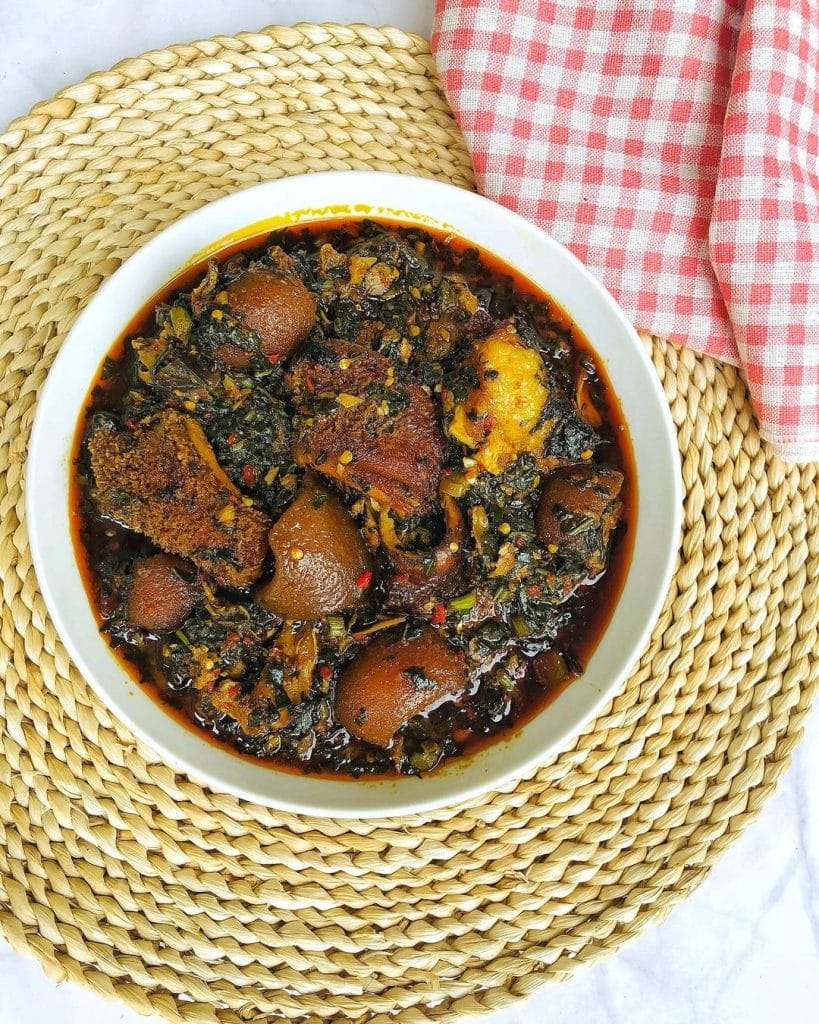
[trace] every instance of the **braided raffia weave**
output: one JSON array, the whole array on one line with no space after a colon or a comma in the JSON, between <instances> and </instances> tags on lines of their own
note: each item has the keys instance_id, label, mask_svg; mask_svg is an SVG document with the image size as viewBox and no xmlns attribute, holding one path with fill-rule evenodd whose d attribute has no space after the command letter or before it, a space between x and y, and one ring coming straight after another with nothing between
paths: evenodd
<instances>
[{"instance_id":1,"label":"braided raffia weave","mask_svg":"<svg viewBox=\"0 0 819 1024\"><path fill-rule=\"evenodd\" d=\"M167 768L99 703L70 662L44 610L32 568L24 521L24 458L38 390L70 325L103 279L140 244L188 209L259 180L312 170L371 167L472 184L468 155L437 84L426 43L393 30L302 25L153 52L75 85L14 123L0 141L0 386L2 390L0 557L3 591L0 648L0 927L15 949L36 955L51 977L78 980L141 1011L196 1024L263 1020L421 1022L499 1007L616 949L691 891L726 845L752 820L788 762L813 692L819 598L816 467L789 468L769 456L757 433L743 384L734 370L657 340L648 340L679 431L686 495L683 544L674 586L648 649L622 692L572 746L529 778L464 807L399 821L340 822L277 813L207 789Z\"/></svg>"}]
</instances>

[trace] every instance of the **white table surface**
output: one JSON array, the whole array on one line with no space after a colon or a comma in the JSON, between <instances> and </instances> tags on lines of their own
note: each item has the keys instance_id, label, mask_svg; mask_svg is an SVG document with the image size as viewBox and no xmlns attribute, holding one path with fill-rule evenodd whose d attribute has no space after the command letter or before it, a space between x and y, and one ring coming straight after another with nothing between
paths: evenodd
<instances>
[{"instance_id":1,"label":"white table surface","mask_svg":"<svg viewBox=\"0 0 819 1024\"><path fill-rule=\"evenodd\" d=\"M814 711L790 769L756 823L729 850L703 885L662 924L626 946L618 955L582 972L567 983L543 987L527 1004L480 1018L492 1024L541 1022L583 1024L793 1024L819 1020L819 714ZM297 20L387 23L428 35L433 0L93 0L0 0L0 121L3 125L55 91L124 57L177 42ZM65 1024L132 1024L145 1019L70 984L56 985L45 978L36 962L16 955L0 939L0 1024L38 1024L50 1018Z\"/></svg>"}]
</instances>

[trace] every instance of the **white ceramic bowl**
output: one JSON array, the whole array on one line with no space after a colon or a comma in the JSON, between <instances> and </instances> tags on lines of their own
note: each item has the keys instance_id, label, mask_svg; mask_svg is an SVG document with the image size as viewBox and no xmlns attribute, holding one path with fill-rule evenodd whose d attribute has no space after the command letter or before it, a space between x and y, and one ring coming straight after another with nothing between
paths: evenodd
<instances>
[{"instance_id":1,"label":"white ceramic bowl","mask_svg":"<svg viewBox=\"0 0 819 1024\"><path fill-rule=\"evenodd\" d=\"M223 198L181 218L141 248L101 287L71 329L52 368L39 400L30 447L27 472L27 514L34 565L51 616L75 663L108 706L167 761L213 787L284 809L343 817L401 814L467 799L526 772L569 741L618 688L647 641L668 589L678 543L682 495L676 436L658 379L634 330L612 298L575 257L538 228L491 201L452 186L410 176L364 172L328 172L271 181ZM214 747L170 716L127 675L99 633L74 556L68 522L68 491L72 440L88 389L107 351L135 313L184 267L223 247L230 241L284 225L343 215L379 217L449 229L493 253L552 295L574 317L605 365L631 433L636 464L638 503L632 560L617 608L583 675L519 732L426 777L380 781L319 779L282 773Z\"/></svg>"}]
</instances>

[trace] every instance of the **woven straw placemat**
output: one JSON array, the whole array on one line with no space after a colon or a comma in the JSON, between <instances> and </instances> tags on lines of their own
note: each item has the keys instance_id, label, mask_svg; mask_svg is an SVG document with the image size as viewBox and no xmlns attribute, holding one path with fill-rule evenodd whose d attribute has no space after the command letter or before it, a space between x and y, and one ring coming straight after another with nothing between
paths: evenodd
<instances>
[{"instance_id":1,"label":"woven straw placemat","mask_svg":"<svg viewBox=\"0 0 819 1024\"><path fill-rule=\"evenodd\" d=\"M210 790L168 769L100 704L71 664L44 610L31 563L24 521L24 459L36 398L60 342L90 295L127 255L183 212L252 182L299 172L350 167L412 172L471 186L469 157L436 81L426 42L389 29L304 25L154 51L71 87L14 123L0 141L0 386L2 390L0 568L2 574L0 818L0 927L15 949L38 956L50 977L78 980L137 1009L185 1022L292 1021L429 1021L499 1007L612 951L687 895L730 841L753 819L787 764L813 693L819 602L819 533L815 466L791 469L769 456L757 432L744 386L735 370L656 340L648 341L678 429L686 493L682 553L671 593L648 649L622 692L573 745L529 778L467 806L400 821L341 822L281 814Z\"/></svg>"}]
</instances>

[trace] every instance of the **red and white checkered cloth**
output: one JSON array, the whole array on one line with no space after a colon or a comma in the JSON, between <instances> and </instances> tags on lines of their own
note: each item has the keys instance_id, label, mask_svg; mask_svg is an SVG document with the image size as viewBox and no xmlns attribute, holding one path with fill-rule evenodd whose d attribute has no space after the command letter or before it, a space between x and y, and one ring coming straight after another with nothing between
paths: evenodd
<instances>
[{"instance_id":1,"label":"red and white checkered cloth","mask_svg":"<svg viewBox=\"0 0 819 1024\"><path fill-rule=\"evenodd\" d=\"M549 230L601 279L638 327L744 367L762 432L783 458L799 461L819 458L819 0L727 0L438 0L432 43L444 88L471 150L480 190Z\"/></svg>"}]
</instances>

